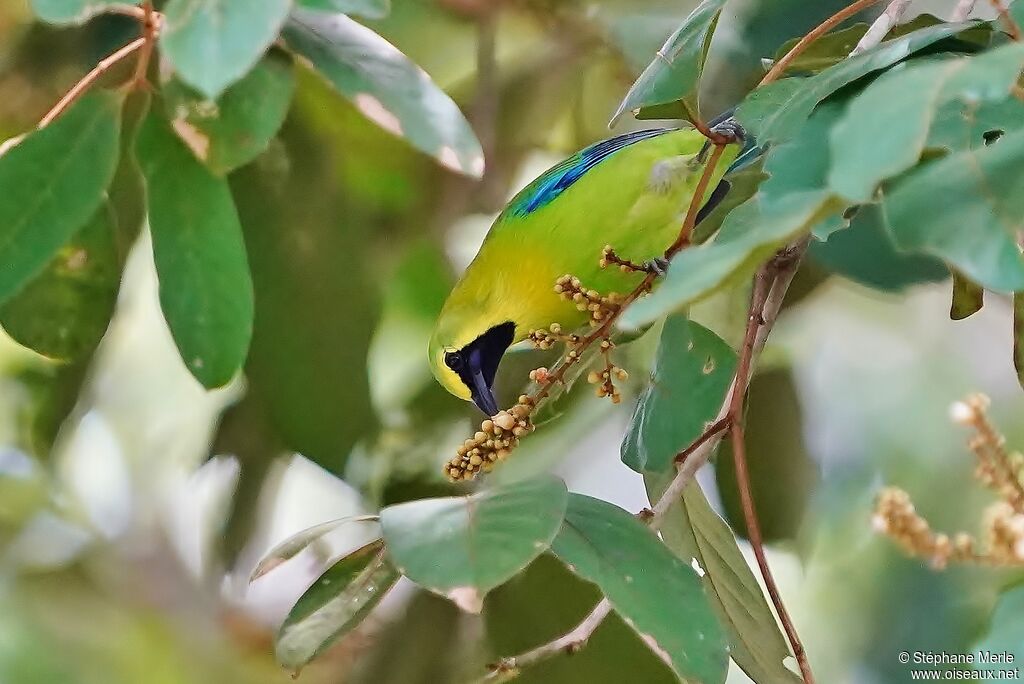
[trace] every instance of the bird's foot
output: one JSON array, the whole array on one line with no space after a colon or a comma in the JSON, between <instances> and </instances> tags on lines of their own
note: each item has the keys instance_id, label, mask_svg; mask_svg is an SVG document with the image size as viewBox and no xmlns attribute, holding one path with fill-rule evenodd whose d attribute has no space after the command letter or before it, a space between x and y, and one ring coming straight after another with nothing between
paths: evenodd
<instances>
[{"instance_id":1,"label":"bird's foot","mask_svg":"<svg viewBox=\"0 0 1024 684\"><path fill-rule=\"evenodd\" d=\"M730 117L713 126L710 130L717 138L716 142L719 144L727 144L742 141L746 138L746 131L735 117Z\"/></svg>"},{"instance_id":2,"label":"bird's foot","mask_svg":"<svg viewBox=\"0 0 1024 684\"><path fill-rule=\"evenodd\" d=\"M669 265L669 261L662 257L658 257L645 262L641 265L641 269L660 277L664 276L667 271Z\"/></svg>"}]
</instances>

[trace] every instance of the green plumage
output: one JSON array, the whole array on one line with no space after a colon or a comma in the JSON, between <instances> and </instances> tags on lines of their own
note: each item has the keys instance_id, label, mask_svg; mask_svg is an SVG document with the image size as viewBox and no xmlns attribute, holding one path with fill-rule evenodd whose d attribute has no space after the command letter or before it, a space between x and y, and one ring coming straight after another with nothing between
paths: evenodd
<instances>
[{"instance_id":1,"label":"green plumage","mask_svg":"<svg viewBox=\"0 0 1024 684\"><path fill-rule=\"evenodd\" d=\"M637 285L643 275L598 266L604 245L612 245L620 256L639 262L658 257L674 241L703 170L705 138L697 131L687 129L633 133L596 144L551 169L518 194L496 220L477 255L451 293L440 315L430 346L430 360L436 376L452 393L469 398L460 381L443 363L444 350L458 350L495 326L508 321L515 323L515 341L523 340L530 330L560 323L566 330L584 325L588 317L553 292L556 279L566 273L579 277L588 289L624 294ZM740 149L735 145L728 148L708 186L713 189Z\"/></svg>"}]
</instances>

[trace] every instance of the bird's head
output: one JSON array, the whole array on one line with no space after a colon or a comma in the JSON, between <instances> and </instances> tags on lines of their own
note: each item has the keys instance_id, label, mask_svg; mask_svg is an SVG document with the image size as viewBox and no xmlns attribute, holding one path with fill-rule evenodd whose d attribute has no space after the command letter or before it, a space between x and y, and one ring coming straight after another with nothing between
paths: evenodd
<instances>
[{"instance_id":1,"label":"bird's head","mask_svg":"<svg viewBox=\"0 0 1024 684\"><path fill-rule=\"evenodd\" d=\"M499 410L493 391L493 383L501 358L513 341L516 327L512 321L485 321L476 316L468 317L442 314L430 342L429 351L430 366L436 378L449 392L467 401L472 400L487 416L494 416Z\"/></svg>"}]
</instances>

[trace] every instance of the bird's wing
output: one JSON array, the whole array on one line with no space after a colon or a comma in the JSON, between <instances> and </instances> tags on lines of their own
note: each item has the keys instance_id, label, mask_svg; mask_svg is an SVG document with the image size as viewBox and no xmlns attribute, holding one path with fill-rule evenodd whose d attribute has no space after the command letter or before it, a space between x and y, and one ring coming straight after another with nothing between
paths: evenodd
<instances>
[{"instance_id":1,"label":"bird's wing","mask_svg":"<svg viewBox=\"0 0 1024 684\"><path fill-rule=\"evenodd\" d=\"M522 217L551 202L586 173L614 153L634 143L670 132L675 129L647 129L623 134L594 144L580 151L544 173L532 182L513 198L503 214L510 217Z\"/></svg>"}]
</instances>

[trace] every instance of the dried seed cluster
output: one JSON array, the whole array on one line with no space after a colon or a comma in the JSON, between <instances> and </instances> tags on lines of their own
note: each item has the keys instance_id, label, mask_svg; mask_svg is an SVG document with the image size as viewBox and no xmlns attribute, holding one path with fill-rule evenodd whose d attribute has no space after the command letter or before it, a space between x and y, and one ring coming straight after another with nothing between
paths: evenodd
<instances>
[{"instance_id":1,"label":"dried seed cluster","mask_svg":"<svg viewBox=\"0 0 1024 684\"><path fill-rule=\"evenodd\" d=\"M617 312L621 304L623 297L617 293L611 293L603 295L595 290L584 288L579 278L566 274L559 278L555 283L554 291L564 299L574 303L580 312L589 312L591 325L600 325L610 316Z\"/></svg>"},{"instance_id":2,"label":"dried seed cluster","mask_svg":"<svg viewBox=\"0 0 1024 684\"><path fill-rule=\"evenodd\" d=\"M967 444L978 460L974 475L982 484L997 494L1000 499L986 509L982 523L984 545L967 533L960 533L951 538L947 535L933 532L925 519L917 513L909 494L901 489L890 487L883 490L877 500L873 523L876 530L890 537L911 554L929 559L934 568L942 568L952 561L966 561L996 565L1024 565L1024 487L1021 482L1024 471L1024 456L1006 451L1004 438L994 427L987 415L989 399L977 393L952 406L951 415L954 422L973 428L975 433Z\"/></svg>"},{"instance_id":3,"label":"dried seed cluster","mask_svg":"<svg viewBox=\"0 0 1024 684\"><path fill-rule=\"evenodd\" d=\"M496 463L504 459L519 443L520 438L536 429L531 420L531 414L535 406L533 399L526 395L521 395L517 404L507 410L501 411L491 418L483 421L478 432L458 449L456 457L447 462L444 468L446 474L451 481L471 480L480 472L489 472Z\"/></svg>"}]
</instances>

